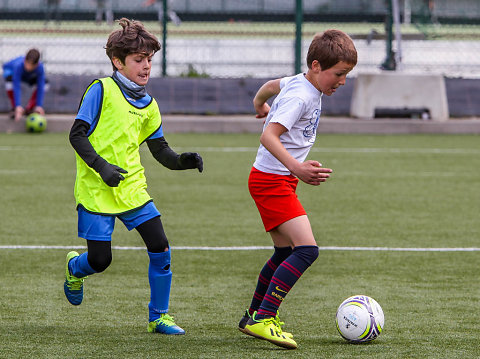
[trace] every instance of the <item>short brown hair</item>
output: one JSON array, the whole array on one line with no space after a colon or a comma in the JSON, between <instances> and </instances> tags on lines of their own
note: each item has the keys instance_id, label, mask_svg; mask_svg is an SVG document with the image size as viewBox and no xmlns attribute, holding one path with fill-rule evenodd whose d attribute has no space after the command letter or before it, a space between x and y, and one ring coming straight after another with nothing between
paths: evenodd
<instances>
[{"instance_id":1,"label":"short brown hair","mask_svg":"<svg viewBox=\"0 0 480 359\"><path fill-rule=\"evenodd\" d=\"M317 60L321 67L322 71L329 69L339 62L342 61L350 65L357 65L357 51L351 38L345 33L339 30L330 29L322 33L315 35L310 45L307 56L307 65L310 70L313 61Z\"/></svg>"},{"instance_id":2,"label":"short brown hair","mask_svg":"<svg viewBox=\"0 0 480 359\"><path fill-rule=\"evenodd\" d=\"M114 56L119 59L124 65L125 59L129 54L138 53L152 54L160 50L161 46L156 37L145 29L144 25L140 21L130 20L126 18L121 18L118 22L122 29L116 30L110 34L105 47L107 55L112 61ZM112 62L113 69L116 70L116 69Z\"/></svg>"},{"instance_id":3,"label":"short brown hair","mask_svg":"<svg viewBox=\"0 0 480 359\"><path fill-rule=\"evenodd\" d=\"M40 51L35 48L29 49L25 57L25 60L30 63L35 65L38 64L38 63L40 59Z\"/></svg>"}]
</instances>

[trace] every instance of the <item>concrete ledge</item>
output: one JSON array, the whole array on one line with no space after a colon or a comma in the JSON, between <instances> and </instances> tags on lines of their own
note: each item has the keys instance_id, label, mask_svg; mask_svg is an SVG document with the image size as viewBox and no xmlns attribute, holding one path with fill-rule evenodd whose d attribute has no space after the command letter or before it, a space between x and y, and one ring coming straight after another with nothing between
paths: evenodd
<instances>
[{"instance_id":1,"label":"concrete ledge","mask_svg":"<svg viewBox=\"0 0 480 359\"><path fill-rule=\"evenodd\" d=\"M368 120L345 118L330 118L320 122L317 132L322 133L349 134L448 134L480 134L480 118L464 119L453 119L446 121L418 120L384 118L386 119L366 119Z\"/></svg>"},{"instance_id":2,"label":"concrete ledge","mask_svg":"<svg viewBox=\"0 0 480 359\"><path fill-rule=\"evenodd\" d=\"M375 110L380 108L401 110L406 109L420 109L424 108L428 109L432 119L438 121L447 121L449 118L449 114L445 82L444 77L440 75L412 75L395 72L389 72L385 71L380 73L360 73L356 78L351 102L350 115L359 118L371 118L375 117Z\"/></svg>"},{"instance_id":3,"label":"concrete ledge","mask_svg":"<svg viewBox=\"0 0 480 359\"><path fill-rule=\"evenodd\" d=\"M417 120L403 119L355 119L343 117L321 117L317 133L349 134L413 134L420 133L443 134L480 134L480 118L456 119L451 119L447 121ZM263 119L257 119L253 115L217 116L177 115L163 115L165 133L186 133L190 132L197 133L261 133L263 125ZM74 114L48 114L47 119L47 132L69 132L74 118ZM24 121L16 123L9 119L7 114L0 114L0 133L12 133L25 132Z\"/></svg>"},{"instance_id":4,"label":"concrete ledge","mask_svg":"<svg viewBox=\"0 0 480 359\"><path fill-rule=\"evenodd\" d=\"M204 133L261 133L263 126L263 119L256 119L254 115L250 116L247 115L243 116L183 116L179 115L171 116L165 115L167 116L163 116L164 122L164 130L168 133L183 133L187 132Z\"/></svg>"},{"instance_id":5,"label":"concrete ledge","mask_svg":"<svg viewBox=\"0 0 480 359\"><path fill-rule=\"evenodd\" d=\"M445 134L480 134L480 119L457 119L446 121L395 119L388 118L384 119L357 119L338 117L325 117L320 119L319 126L316 133L347 134L414 134L418 133ZM263 120L256 119L254 116L225 116L221 117L215 116L164 116L164 128L167 133L184 133L188 132L201 133L261 133L263 126Z\"/></svg>"},{"instance_id":6,"label":"concrete ledge","mask_svg":"<svg viewBox=\"0 0 480 359\"><path fill-rule=\"evenodd\" d=\"M72 117L68 119L68 115L47 115L47 125L46 132L64 132L69 131L71 126L73 122ZM7 114L0 114L0 133L19 133L26 132L25 125L25 118L18 122L16 122L8 118Z\"/></svg>"}]
</instances>

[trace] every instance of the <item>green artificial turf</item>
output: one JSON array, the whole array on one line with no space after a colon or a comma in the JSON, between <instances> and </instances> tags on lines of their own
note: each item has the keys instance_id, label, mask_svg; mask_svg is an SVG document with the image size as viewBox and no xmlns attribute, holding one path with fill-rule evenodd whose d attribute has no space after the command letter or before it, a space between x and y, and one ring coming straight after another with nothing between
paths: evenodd
<instances>
[{"instance_id":1,"label":"green artificial turf","mask_svg":"<svg viewBox=\"0 0 480 359\"><path fill-rule=\"evenodd\" d=\"M334 170L332 178L317 188L299 183L298 194L309 216L318 244L322 248L319 258L294 287L279 310L286 330L293 333L299 346L297 350L288 351L240 333L235 327L250 301L259 271L272 251L268 249L246 250L201 250L197 247L271 246L246 185L258 142L258 134L166 134L170 145L177 151L199 151L205 160L205 171L169 171L155 161L143 145L141 151L150 193L159 209L172 249L173 281L169 311L187 332L186 336L170 337L147 333L147 305L149 298L146 251L137 249L114 249L112 265L103 273L90 276L85 282L85 300L79 307L71 306L63 296L65 249L54 246L84 246L84 240L76 238L76 215L73 194L75 159L66 134L38 134L0 134L0 338L0 358L353 358L475 358L480 356L478 340L480 283L478 273L480 252L464 248L480 248L480 150L478 136L436 135L319 135L309 157ZM368 294L380 303L385 314L385 329L378 339L367 345L348 345L335 330L335 310L344 299L355 294ZM143 247L140 237L135 231L129 232L118 221L112 244L121 247ZM422 248L463 248L463 251L423 251ZM344 247L380 247L384 250L348 250Z\"/></svg>"}]
</instances>

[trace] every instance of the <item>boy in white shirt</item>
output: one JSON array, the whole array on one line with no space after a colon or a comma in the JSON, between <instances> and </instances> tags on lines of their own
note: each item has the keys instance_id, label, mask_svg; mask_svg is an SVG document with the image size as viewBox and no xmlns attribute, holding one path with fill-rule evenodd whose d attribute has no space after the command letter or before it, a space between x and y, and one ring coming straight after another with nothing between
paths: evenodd
<instances>
[{"instance_id":1,"label":"boy in white shirt","mask_svg":"<svg viewBox=\"0 0 480 359\"><path fill-rule=\"evenodd\" d=\"M268 81L258 91L253 101L258 119L267 116L260 140L260 146L249 179L249 189L259 211L266 231L270 233L275 249L274 253L261 270L251 304L239 324L239 329L246 334L269 341L276 345L293 350L297 347L292 334L283 331L278 316L278 308L289 291L304 272L318 258L318 248L307 215L295 193L299 179L308 184L317 186L328 179L332 170L313 160L305 160L315 140L321 109L321 99L324 94L328 96L332 95L338 87L345 84L347 74L353 69L357 62L357 53L352 40L348 35L338 30L329 30L315 36L310 45L307 57L308 72L297 75ZM274 95L277 95L271 107L265 102Z\"/></svg>"}]
</instances>

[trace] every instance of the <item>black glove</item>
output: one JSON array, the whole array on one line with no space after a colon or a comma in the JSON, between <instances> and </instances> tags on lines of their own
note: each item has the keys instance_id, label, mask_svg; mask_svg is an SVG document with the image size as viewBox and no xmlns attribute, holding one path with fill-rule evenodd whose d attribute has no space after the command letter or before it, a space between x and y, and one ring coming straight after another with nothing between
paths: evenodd
<instances>
[{"instance_id":1,"label":"black glove","mask_svg":"<svg viewBox=\"0 0 480 359\"><path fill-rule=\"evenodd\" d=\"M178 159L178 164L181 169L192 169L197 168L201 173L203 170L203 162L202 157L197 153L187 152L181 154Z\"/></svg>"},{"instance_id":2,"label":"black glove","mask_svg":"<svg viewBox=\"0 0 480 359\"><path fill-rule=\"evenodd\" d=\"M120 182L126 178L120 173L128 173L127 171L120 167L116 165L111 164L101 157L99 156L95 161L91 168L95 169L98 172L102 179L108 186L113 187L118 187Z\"/></svg>"}]
</instances>

